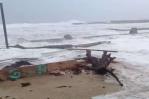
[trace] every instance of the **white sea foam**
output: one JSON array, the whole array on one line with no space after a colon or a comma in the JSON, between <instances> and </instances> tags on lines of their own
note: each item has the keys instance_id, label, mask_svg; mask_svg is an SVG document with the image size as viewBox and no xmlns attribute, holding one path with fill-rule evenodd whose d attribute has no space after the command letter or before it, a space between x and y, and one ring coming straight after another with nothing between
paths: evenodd
<instances>
[{"instance_id":1,"label":"white sea foam","mask_svg":"<svg viewBox=\"0 0 149 99\"><path fill-rule=\"evenodd\" d=\"M119 31L109 30L109 28L124 29L130 29L131 27L148 28L149 24L149 23L144 23L122 24L91 24L75 25L71 24L77 22L79 23L79 21L68 21L70 22L50 23L30 24L26 23L22 24L8 24L7 29L8 27L8 31L9 43L11 45L20 44L31 47L32 46L43 46L51 44L72 44L89 43L99 41L111 41L111 44L105 44L91 47L89 48L104 49L113 50L117 50L120 52L118 53L112 54L117 57L117 60L124 62L128 62L129 64L133 64L133 67L126 66L124 66L128 68L120 67L116 69L120 72L119 75L123 79L127 81L123 83L126 83L127 87L123 91L109 95L105 96L94 97L93 99L148 99L148 92L149 92L148 88L145 87L149 85L148 73L149 74L149 39L149 31L147 30L143 31L139 31L139 34L133 35L114 35L117 34L130 33L127 31ZM80 55L85 55L85 53L81 51L72 51L52 49L18 49L16 48L4 49L4 41L2 28L0 28L0 49L0 60L23 57L27 58L38 58L43 60L43 63L58 61L62 60L71 59L78 56L81 52L82 54ZM72 35L74 39L72 40L65 40L61 42L54 42L56 43L48 42L30 42L30 40L50 39L57 38L62 38L66 34L70 34ZM87 38L83 38L85 37L98 36L100 35L110 35L108 36L97 37ZM130 82L134 82L134 85L131 85ZM132 87L130 91L128 87Z\"/></svg>"}]
</instances>

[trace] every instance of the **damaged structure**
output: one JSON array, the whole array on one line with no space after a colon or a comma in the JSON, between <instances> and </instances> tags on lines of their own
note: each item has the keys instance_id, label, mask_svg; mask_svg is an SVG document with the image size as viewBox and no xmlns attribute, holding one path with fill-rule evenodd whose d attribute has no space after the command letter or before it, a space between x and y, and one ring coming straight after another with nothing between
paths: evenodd
<instances>
[{"instance_id":1,"label":"damaged structure","mask_svg":"<svg viewBox=\"0 0 149 99\"><path fill-rule=\"evenodd\" d=\"M120 85L120 86L124 86L123 85L115 74L112 72L115 70L110 67L109 66L112 61L117 57L111 57L111 53L107 53L110 52L117 52L115 51L111 51L103 50L102 49L103 53L101 57L102 58L97 58L92 56L91 52L93 51L89 49L83 49L82 50L86 50L86 57L79 59L65 61L52 63L36 65L31 64L28 62L23 61L17 62L16 63L11 65L12 66L7 66L1 70L0 71L0 79L1 81L10 80L17 80L25 77L29 77L42 75L46 75L46 74L58 76L60 75L64 75L66 70L72 71L75 74L80 74L83 70L86 71L91 71L96 74L102 75L109 74L113 76L117 81ZM81 50L81 49L73 49L76 50Z\"/></svg>"}]
</instances>

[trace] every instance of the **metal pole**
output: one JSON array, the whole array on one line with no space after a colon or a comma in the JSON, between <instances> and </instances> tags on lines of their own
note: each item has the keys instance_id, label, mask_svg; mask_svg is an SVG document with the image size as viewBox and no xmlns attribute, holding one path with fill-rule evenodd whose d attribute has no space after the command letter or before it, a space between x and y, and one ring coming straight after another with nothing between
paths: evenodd
<instances>
[{"instance_id":1,"label":"metal pole","mask_svg":"<svg viewBox=\"0 0 149 99\"><path fill-rule=\"evenodd\" d=\"M5 39L6 48L9 48L8 40L7 36L7 32L5 20L4 12L3 8L3 4L1 2L0 4L1 14L3 26L4 33Z\"/></svg>"}]
</instances>

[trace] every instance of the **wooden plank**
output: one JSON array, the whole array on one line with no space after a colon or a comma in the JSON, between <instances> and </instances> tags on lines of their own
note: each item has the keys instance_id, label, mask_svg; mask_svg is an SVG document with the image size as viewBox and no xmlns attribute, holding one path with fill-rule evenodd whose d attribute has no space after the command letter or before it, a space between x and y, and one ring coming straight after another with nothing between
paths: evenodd
<instances>
[{"instance_id":1,"label":"wooden plank","mask_svg":"<svg viewBox=\"0 0 149 99\"><path fill-rule=\"evenodd\" d=\"M103 44L108 44L112 42L109 41L97 41L99 42L95 42L84 44L73 45L75 46L73 47L89 47L98 45Z\"/></svg>"},{"instance_id":2,"label":"wooden plank","mask_svg":"<svg viewBox=\"0 0 149 99\"><path fill-rule=\"evenodd\" d=\"M102 51L111 52L115 52L115 53L119 51L107 50L103 50L91 49L86 49L80 48L82 49L76 48L77 49L73 48L70 48L66 50L83 50L87 51L86 50L96 51L100 51L104 52Z\"/></svg>"}]
</instances>

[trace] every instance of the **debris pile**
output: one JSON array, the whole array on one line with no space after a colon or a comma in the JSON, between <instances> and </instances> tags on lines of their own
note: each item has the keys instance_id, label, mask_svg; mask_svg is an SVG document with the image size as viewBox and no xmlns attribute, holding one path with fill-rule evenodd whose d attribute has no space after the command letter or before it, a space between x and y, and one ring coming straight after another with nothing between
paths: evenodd
<instances>
[{"instance_id":1,"label":"debris pile","mask_svg":"<svg viewBox=\"0 0 149 99\"><path fill-rule=\"evenodd\" d=\"M26 61L17 61L19 62L14 62L16 63L12 64L9 66L4 67L3 69L12 69L17 68L24 65L32 65L32 64Z\"/></svg>"},{"instance_id":2,"label":"debris pile","mask_svg":"<svg viewBox=\"0 0 149 99\"><path fill-rule=\"evenodd\" d=\"M87 62L91 63L92 65L92 66L88 68L91 70L92 70L97 74L99 74L104 75L108 73L112 75L118 82L120 85L120 86L124 86L123 85L115 74L113 73L114 69L110 68L108 68L111 62L113 62L113 60L117 57L111 57L111 52L109 55L107 51L103 51L102 57L98 59L98 58L92 56L91 54L91 50L87 50L86 57L87 55Z\"/></svg>"},{"instance_id":3,"label":"debris pile","mask_svg":"<svg viewBox=\"0 0 149 99\"><path fill-rule=\"evenodd\" d=\"M86 57L78 60L71 60L60 62L44 64L36 65L32 65L31 63L24 61L20 61L15 63L10 66L8 66L0 70L0 80L8 80L6 79L13 80L17 80L21 78L33 76L46 75L46 74L51 75L58 76L65 75L67 71L68 71L75 75L79 75L79 74L84 72L87 74L91 72L96 73L94 74L104 75L109 74L115 78L120 85L120 86L124 86L123 85L115 74L113 73L114 69L110 68L109 66L112 61L117 57L111 57L111 53L108 52L115 52L117 51L99 50L95 50L98 51L103 51L101 58L99 58L92 56L91 52L93 51L88 49L83 49L81 50L86 50ZM25 83L21 83L22 87L30 85L31 84ZM78 50L77 48L76 50Z\"/></svg>"}]
</instances>

